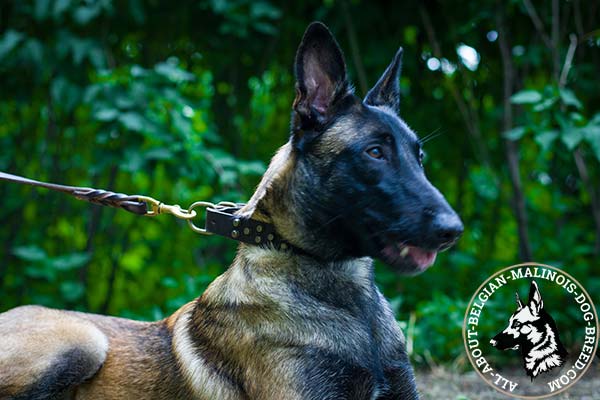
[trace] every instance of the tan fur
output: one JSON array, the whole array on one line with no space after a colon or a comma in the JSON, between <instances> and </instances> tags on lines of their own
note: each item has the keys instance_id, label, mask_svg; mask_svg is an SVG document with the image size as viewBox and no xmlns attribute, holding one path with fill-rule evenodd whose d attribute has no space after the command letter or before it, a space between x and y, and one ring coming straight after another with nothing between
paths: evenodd
<instances>
[{"instance_id":1,"label":"tan fur","mask_svg":"<svg viewBox=\"0 0 600 400\"><path fill-rule=\"evenodd\" d=\"M356 130L354 125L354 121L352 117L347 116L340 118L324 133L320 139L320 145L315 150L315 154L322 158L331 158L343 151L352 141L354 141L361 136L361 132Z\"/></svg>"},{"instance_id":2,"label":"tan fur","mask_svg":"<svg viewBox=\"0 0 600 400\"><path fill-rule=\"evenodd\" d=\"M95 373L105 360L108 348L108 338L93 324L70 313L33 306L24 306L9 311L0 315L0 395L5 396L15 395L17 391L32 384L51 368L55 357L60 354L73 348L80 348L90 354L96 361L96 369L89 372L90 376Z\"/></svg>"}]
</instances>

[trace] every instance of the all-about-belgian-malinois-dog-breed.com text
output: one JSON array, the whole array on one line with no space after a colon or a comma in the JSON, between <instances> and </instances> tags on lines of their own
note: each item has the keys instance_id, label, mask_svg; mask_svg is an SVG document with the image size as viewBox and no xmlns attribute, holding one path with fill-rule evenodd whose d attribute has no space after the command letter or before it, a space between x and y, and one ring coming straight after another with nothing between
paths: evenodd
<instances>
[{"instance_id":1,"label":"all-about-belgian-malinois-dog-breed.com text","mask_svg":"<svg viewBox=\"0 0 600 400\"><path fill-rule=\"evenodd\" d=\"M238 213L239 218L267 223L290 245L283 248L264 242L256 245L241 243L234 263L197 298L166 319L152 323L32 306L20 307L0 314L0 399L143 399L266 400L417 399L418 395L401 332L388 303L374 284L372 257L379 258L403 274L421 273L435 261L436 253L451 246L463 232L462 222L440 193L424 176L420 143L414 132L398 117L401 50L363 101L356 96L348 82L343 54L329 30L319 22L307 27L295 60L296 89L289 141L277 152L250 201Z\"/></svg>"}]
</instances>

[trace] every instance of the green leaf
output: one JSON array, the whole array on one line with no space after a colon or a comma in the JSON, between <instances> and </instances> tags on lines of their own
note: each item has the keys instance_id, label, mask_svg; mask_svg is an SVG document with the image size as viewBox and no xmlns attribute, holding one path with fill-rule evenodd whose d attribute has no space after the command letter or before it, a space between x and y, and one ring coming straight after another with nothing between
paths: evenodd
<instances>
[{"instance_id":1,"label":"green leaf","mask_svg":"<svg viewBox=\"0 0 600 400\"><path fill-rule=\"evenodd\" d=\"M39 263L27 266L24 271L26 276L37 279L45 279L51 282L55 281L56 277L56 271L46 265L42 263Z\"/></svg>"},{"instance_id":2,"label":"green leaf","mask_svg":"<svg viewBox=\"0 0 600 400\"><path fill-rule=\"evenodd\" d=\"M115 104L121 109L129 109L135 106L135 101L133 100L129 97L123 94L116 97Z\"/></svg>"},{"instance_id":3,"label":"green leaf","mask_svg":"<svg viewBox=\"0 0 600 400\"><path fill-rule=\"evenodd\" d=\"M143 131L145 125L145 121L143 117L139 114L135 112L127 112L119 115L119 120L124 127L132 131L139 132Z\"/></svg>"},{"instance_id":4,"label":"green leaf","mask_svg":"<svg viewBox=\"0 0 600 400\"><path fill-rule=\"evenodd\" d=\"M144 155L145 160L168 160L172 159L174 155L173 154L169 149L163 148L156 148L148 150Z\"/></svg>"},{"instance_id":5,"label":"green leaf","mask_svg":"<svg viewBox=\"0 0 600 400\"><path fill-rule=\"evenodd\" d=\"M82 283L75 281L65 281L60 284L60 290L62 297L68 301L73 302L78 300L82 298L85 292L85 289Z\"/></svg>"},{"instance_id":6,"label":"green leaf","mask_svg":"<svg viewBox=\"0 0 600 400\"><path fill-rule=\"evenodd\" d=\"M277 32L275 25L269 23L263 22L257 22L253 24L254 29L255 29L259 32L269 35L275 35Z\"/></svg>"},{"instance_id":7,"label":"green leaf","mask_svg":"<svg viewBox=\"0 0 600 400\"><path fill-rule=\"evenodd\" d=\"M73 17L75 21L80 25L85 25L95 18L99 15L101 10L99 5L93 4L94 5L89 5L77 7L73 13Z\"/></svg>"},{"instance_id":8,"label":"green leaf","mask_svg":"<svg viewBox=\"0 0 600 400\"><path fill-rule=\"evenodd\" d=\"M499 196L499 191L494 173L490 169L486 167L479 167L471 170L469 176L475 190L478 195L485 199L490 200L494 200Z\"/></svg>"},{"instance_id":9,"label":"green leaf","mask_svg":"<svg viewBox=\"0 0 600 400\"><path fill-rule=\"evenodd\" d=\"M76 269L81 267L85 264L90 260L90 253L77 252L52 258L48 260L50 266L57 270L66 271Z\"/></svg>"},{"instance_id":10,"label":"green leaf","mask_svg":"<svg viewBox=\"0 0 600 400\"><path fill-rule=\"evenodd\" d=\"M116 119L119 114L118 110L117 110L113 108L104 108L97 111L93 114L94 119L105 122L108 121L112 121Z\"/></svg>"},{"instance_id":11,"label":"green leaf","mask_svg":"<svg viewBox=\"0 0 600 400\"><path fill-rule=\"evenodd\" d=\"M19 43L24 37L24 34L21 33L14 30L7 30L4 35L0 39L0 60L4 59Z\"/></svg>"},{"instance_id":12,"label":"green leaf","mask_svg":"<svg viewBox=\"0 0 600 400\"><path fill-rule=\"evenodd\" d=\"M176 83L181 82L194 80L195 76L192 74L178 67L171 62L163 62L156 64L154 68L155 72L171 81Z\"/></svg>"},{"instance_id":13,"label":"green leaf","mask_svg":"<svg viewBox=\"0 0 600 400\"><path fill-rule=\"evenodd\" d=\"M71 38L71 49L73 60L75 64L80 65L88 54L92 46L91 41L77 38Z\"/></svg>"},{"instance_id":14,"label":"green leaf","mask_svg":"<svg viewBox=\"0 0 600 400\"><path fill-rule=\"evenodd\" d=\"M523 90L513 95L510 99L512 104L531 104L536 103L542 100L542 96L541 93L535 90Z\"/></svg>"},{"instance_id":15,"label":"green leaf","mask_svg":"<svg viewBox=\"0 0 600 400\"><path fill-rule=\"evenodd\" d=\"M561 133L561 140L566 146L569 150L573 150L581 141L583 139L583 135L581 129L573 127L565 129Z\"/></svg>"},{"instance_id":16,"label":"green leaf","mask_svg":"<svg viewBox=\"0 0 600 400\"><path fill-rule=\"evenodd\" d=\"M503 137L509 140L511 140L515 141L519 139L527 132L527 128L523 126L519 126L514 128L513 128L503 133Z\"/></svg>"},{"instance_id":17,"label":"green leaf","mask_svg":"<svg viewBox=\"0 0 600 400\"><path fill-rule=\"evenodd\" d=\"M561 100L562 100L565 105L569 105L574 106L579 109L583 108L581 103L577 98L573 91L572 91L568 89L560 89L559 91Z\"/></svg>"},{"instance_id":18,"label":"green leaf","mask_svg":"<svg viewBox=\"0 0 600 400\"><path fill-rule=\"evenodd\" d=\"M133 65L131 68L130 72L133 78L134 77L135 78L144 77L148 75L148 71L140 66L138 65Z\"/></svg>"},{"instance_id":19,"label":"green leaf","mask_svg":"<svg viewBox=\"0 0 600 400\"><path fill-rule=\"evenodd\" d=\"M43 20L48 17L50 10L50 8L51 0L36 0L34 5L33 14L34 18L40 21Z\"/></svg>"},{"instance_id":20,"label":"green leaf","mask_svg":"<svg viewBox=\"0 0 600 400\"><path fill-rule=\"evenodd\" d=\"M535 135L534 141L541 147L543 152L545 152L550 149L551 146L555 139L558 138L559 134L558 130L551 130L547 131L543 131Z\"/></svg>"},{"instance_id":21,"label":"green leaf","mask_svg":"<svg viewBox=\"0 0 600 400\"><path fill-rule=\"evenodd\" d=\"M144 2L141 0L130 0L129 3L129 9L134 21L139 25L143 24L146 20L146 16L144 8Z\"/></svg>"},{"instance_id":22,"label":"green leaf","mask_svg":"<svg viewBox=\"0 0 600 400\"><path fill-rule=\"evenodd\" d=\"M593 151L598 161L600 161L600 125L594 125L590 124L582 129L584 137L589 144Z\"/></svg>"},{"instance_id":23,"label":"green leaf","mask_svg":"<svg viewBox=\"0 0 600 400\"><path fill-rule=\"evenodd\" d=\"M263 162L257 161L239 161L238 164L238 169L241 175L261 175L265 172L266 168Z\"/></svg>"},{"instance_id":24,"label":"green leaf","mask_svg":"<svg viewBox=\"0 0 600 400\"><path fill-rule=\"evenodd\" d=\"M599 125L600 127L600 113L597 113L590 119L589 124L592 125Z\"/></svg>"},{"instance_id":25,"label":"green leaf","mask_svg":"<svg viewBox=\"0 0 600 400\"><path fill-rule=\"evenodd\" d=\"M161 279L161 285L166 288L176 288L179 286L179 282L173 277L168 276Z\"/></svg>"},{"instance_id":26,"label":"green leaf","mask_svg":"<svg viewBox=\"0 0 600 400\"><path fill-rule=\"evenodd\" d=\"M585 118L581 113L577 112L570 112L569 115L570 120L574 122L576 124L574 125L580 126L585 120Z\"/></svg>"},{"instance_id":27,"label":"green leaf","mask_svg":"<svg viewBox=\"0 0 600 400\"><path fill-rule=\"evenodd\" d=\"M126 171L133 172L139 171L144 164L144 160L141 154L135 151L127 150L125 153L125 157L121 160L120 168Z\"/></svg>"},{"instance_id":28,"label":"green leaf","mask_svg":"<svg viewBox=\"0 0 600 400\"><path fill-rule=\"evenodd\" d=\"M29 245L25 246L21 246L14 248L12 253L18 258L26 261L33 262L37 262L46 259L47 255L45 251L41 248L37 246L33 245Z\"/></svg>"},{"instance_id":29,"label":"green leaf","mask_svg":"<svg viewBox=\"0 0 600 400\"><path fill-rule=\"evenodd\" d=\"M550 97L552 98L547 98L545 99L541 102L537 104L533 107L533 111L538 112L544 111L550 108L557 102L558 98L556 97Z\"/></svg>"},{"instance_id":30,"label":"green leaf","mask_svg":"<svg viewBox=\"0 0 600 400\"><path fill-rule=\"evenodd\" d=\"M252 1L250 7L250 16L255 19L260 19L258 18L264 17L272 19L278 19L281 15L281 11L266 1Z\"/></svg>"},{"instance_id":31,"label":"green leaf","mask_svg":"<svg viewBox=\"0 0 600 400\"><path fill-rule=\"evenodd\" d=\"M54 19L59 19L62 14L68 9L69 9L71 4L71 0L56 0L54 4L53 11L53 15Z\"/></svg>"},{"instance_id":32,"label":"green leaf","mask_svg":"<svg viewBox=\"0 0 600 400\"><path fill-rule=\"evenodd\" d=\"M100 69L105 67L106 65L106 58L105 54L102 50L102 49L96 46L89 51L89 53L88 57L91 63L95 68Z\"/></svg>"},{"instance_id":33,"label":"green leaf","mask_svg":"<svg viewBox=\"0 0 600 400\"><path fill-rule=\"evenodd\" d=\"M78 104L81 93L79 87L75 85L62 76L59 76L51 82L51 86L50 90L53 98L56 103L61 106L68 111L70 111Z\"/></svg>"},{"instance_id":34,"label":"green leaf","mask_svg":"<svg viewBox=\"0 0 600 400\"><path fill-rule=\"evenodd\" d=\"M22 53L28 60L31 64L36 65L42 64L44 61L43 57L44 55L44 47L41 42L36 39L32 38L28 40L22 46Z\"/></svg>"}]
</instances>

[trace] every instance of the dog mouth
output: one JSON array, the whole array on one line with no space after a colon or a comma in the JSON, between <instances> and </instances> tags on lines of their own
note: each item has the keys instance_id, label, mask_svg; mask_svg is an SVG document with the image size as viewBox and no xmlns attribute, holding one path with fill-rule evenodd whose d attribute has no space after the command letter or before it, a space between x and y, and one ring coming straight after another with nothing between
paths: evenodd
<instances>
[{"instance_id":1,"label":"dog mouth","mask_svg":"<svg viewBox=\"0 0 600 400\"><path fill-rule=\"evenodd\" d=\"M430 250L406 244L395 243L386 245L381 252L381 257L383 261L393 267L399 268L403 272L411 274L420 274L434 264L438 252L434 250Z\"/></svg>"}]
</instances>

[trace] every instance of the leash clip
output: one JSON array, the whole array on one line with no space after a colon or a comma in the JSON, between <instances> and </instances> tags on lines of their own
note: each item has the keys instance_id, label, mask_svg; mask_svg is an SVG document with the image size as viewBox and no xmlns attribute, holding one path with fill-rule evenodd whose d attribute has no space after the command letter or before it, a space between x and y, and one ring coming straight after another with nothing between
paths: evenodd
<instances>
[{"instance_id":1,"label":"leash clip","mask_svg":"<svg viewBox=\"0 0 600 400\"><path fill-rule=\"evenodd\" d=\"M150 210L144 215L153 217L162 214L169 214L173 215L178 218L188 220L188 221L197 216L197 212L193 211L191 206L188 210L183 209L178 205L171 205L165 204L151 197L147 196L136 196L138 201L148 203Z\"/></svg>"}]
</instances>

